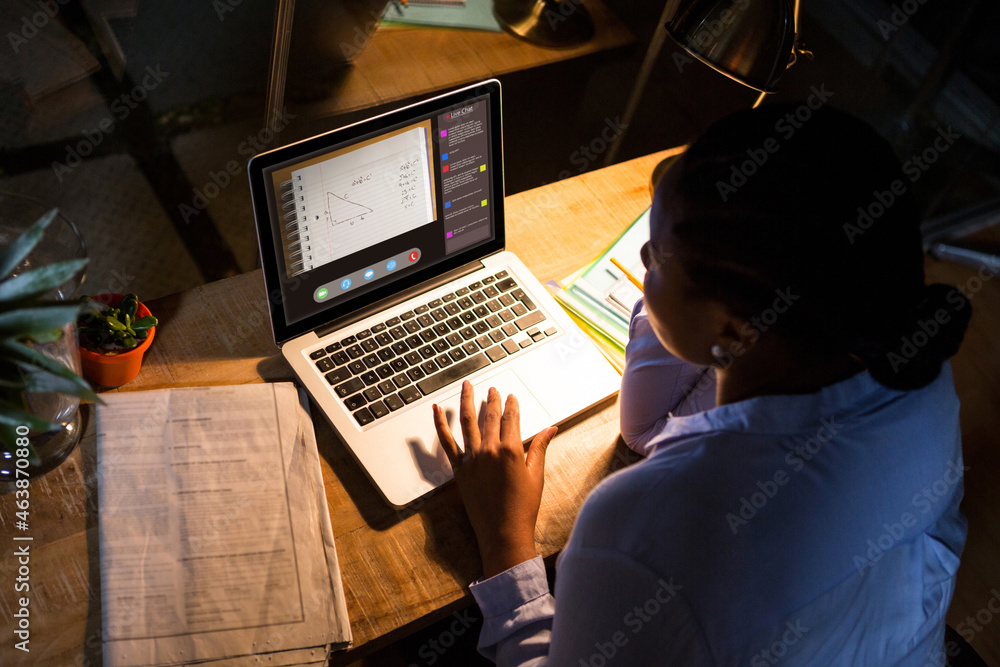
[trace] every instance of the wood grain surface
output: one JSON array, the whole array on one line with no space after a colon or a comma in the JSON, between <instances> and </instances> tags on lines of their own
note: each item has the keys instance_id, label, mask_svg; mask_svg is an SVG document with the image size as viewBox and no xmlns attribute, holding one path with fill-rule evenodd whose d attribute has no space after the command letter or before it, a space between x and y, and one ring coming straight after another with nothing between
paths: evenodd
<instances>
[{"instance_id":1,"label":"wood grain surface","mask_svg":"<svg viewBox=\"0 0 1000 667\"><path fill-rule=\"evenodd\" d=\"M350 651L335 655L332 663L340 666L469 604L467 583L480 575L475 541L452 484L402 513L386 506L323 418L314 420L355 644ZM100 666L101 621L95 453L91 408L84 409L86 436L64 465L31 483L31 556L31 654L13 650L14 579L18 568L11 551L15 507L13 493L0 497L0 586L0 665ZM1000 570L996 566L1000 545L1000 490L995 481L1000 473L1000 380L1000 348L995 339L1000 328L1000 282L994 274L963 265L927 260L928 282L943 282L964 288L975 310L965 342L952 362L962 409L963 446L967 468L964 510L969 520L969 534L948 623L972 631L972 644L990 664L1000 664L1000 616L989 609L1000 595ZM160 299L150 304L161 322L140 376L121 391L181 386L291 380L291 373L271 339L259 270ZM656 163L671 152L662 152L506 198L508 245L540 279L562 278L593 257L649 204L648 177ZM539 552L549 557L562 548L583 498L602 477L634 460L618 438L617 401L611 401L563 427L548 450L545 489L535 538ZM982 241L1000 249L1000 231L990 231Z\"/></svg>"},{"instance_id":2,"label":"wood grain surface","mask_svg":"<svg viewBox=\"0 0 1000 667\"><path fill-rule=\"evenodd\" d=\"M566 49L541 48L502 32L415 26L382 26L377 28L365 50L332 83L331 94L325 98L296 108L313 117L324 117L376 106L517 71L545 65L631 44L635 39L626 26L599 0L587 0L585 4L594 20L595 36L586 43Z\"/></svg>"},{"instance_id":3,"label":"wood grain surface","mask_svg":"<svg viewBox=\"0 0 1000 667\"><path fill-rule=\"evenodd\" d=\"M316 411L315 426L330 513L346 592L354 642L352 650L334 655L333 664L346 664L472 602L466 584L481 575L476 542L453 484L401 511L387 506L324 418ZM96 454L92 406L84 406L84 435L77 450L57 469L32 482L30 518L31 554L31 654L12 649L15 559L5 555L0 561L4 592L0 597L0 632L6 637L0 649L0 665L101 665L101 615ZM261 271L255 271L159 299L148 305L161 321L138 378L116 391L292 380L291 371L271 339ZM649 205L648 177L657 162L671 152L659 153L506 198L507 244L542 281L562 278L594 257ZM548 450L546 484L536 534L538 553L551 557L564 545L580 505L592 487L609 473L635 459L619 440L617 400L612 399L563 426ZM0 498L0 536L7 551L16 510L12 493Z\"/></svg>"}]
</instances>

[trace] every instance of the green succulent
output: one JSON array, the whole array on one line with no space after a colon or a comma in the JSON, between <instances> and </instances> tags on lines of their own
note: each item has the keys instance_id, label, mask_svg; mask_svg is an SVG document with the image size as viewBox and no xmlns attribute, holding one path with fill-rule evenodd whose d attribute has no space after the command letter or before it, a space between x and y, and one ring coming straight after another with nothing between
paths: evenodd
<instances>
[{"instance_id":1,"label":"green succulent","mask_svg":"<svg viewBox=\"0 0 1000 667\"><path fill-rule=\"evenodd\" d=\"M23 425L35 432L57 430L61 425L51 423L29 412L25 399L25 393L40 392L67 394L100 402L88 383L63 364L35 350L30 343L52 342L62 335L62 327L75 321L83 306L82 301L62 301L45 298L47 293L72 278L87 263L86 259L68 260L14 274L40 240L45 229L58 214L55 208L43 216L29 229L7 247L0 249L0 445L13 455L18 435L16 429ZM29 444L29 459L37 465L38 457Z\"/></svg>"},{"instance_id":2,"label":"green succulent","mask_svg":"<svg viewBox=\"0 0 1000 667\"><path fill-rule=\"evenodd\" d=\"M102 306L93 301L92 306L79 317L78 322L81 341L87 348L96 351L110 351L133 348L148 337L149 331L159 322L152 314L137 318L138 298L135 294L126 294L117 306Z\"/></svg>"}]
</instances>

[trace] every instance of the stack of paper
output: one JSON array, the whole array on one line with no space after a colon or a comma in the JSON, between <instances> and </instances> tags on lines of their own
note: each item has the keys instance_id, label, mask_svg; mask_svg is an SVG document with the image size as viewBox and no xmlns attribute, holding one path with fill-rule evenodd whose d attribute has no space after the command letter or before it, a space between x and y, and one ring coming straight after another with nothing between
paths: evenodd
<instances>
[{"instance_id":1,"label":"stack of paper","mask_svg":"<svg viewBox=\"0 0 1000 667\"><path fill-rule=\"evenodd\" d=\"M312 424L294 384L281 383L176 389L104 395L97 413L100 552L103 629L103 660L105 667L159 665L324 665L332 648L344 648L350 642L350 629Z\"/></svg>"},{"instance_id":2,"label":"stack of paper","mask_svg":"<svg viewBox=\"0 0 1000 667\"><path fill-rule=\"evenodd\" d=\"M466 0L408 0L408 4L420 6L420 5L439 6L445 6L460 7L466 5Z\"/></svg>"},{"instance_id":3,"label":"stack of paper","mask_svg":"<svg viewBox=\"0 0 1000 667\"><path fill-rule=\"evenodd\" d=\"M625 363L625 347L628 341L629 318L634 304L643 294L611 261L613 257L641 280L645 272L639 253L641 247L649 238L649 208L616 239L589 264L557 284L549 284L555 298L586 333L594 340L598 347L619 372L623 372Z\"/></svg>"},{"instance_id":4,"label":"stack of paper","mask_svg":"<svg viewBox=\"0 0 1000 667\"><path fill-rule=\"evenodd\" d=\"M417 25L482 30L499 32L503 30L493 14L493 0L426 0L405 4L398 0L388 4L382 18L381 25Z\"/></svg>"}]
</instances>

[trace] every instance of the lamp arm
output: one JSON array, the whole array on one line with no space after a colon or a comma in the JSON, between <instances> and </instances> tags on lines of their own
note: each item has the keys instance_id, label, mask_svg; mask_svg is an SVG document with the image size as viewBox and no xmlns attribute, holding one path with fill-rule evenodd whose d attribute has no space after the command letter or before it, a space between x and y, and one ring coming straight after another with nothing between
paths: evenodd
<instances>
[{"instance_id":1,"label":"lamp arm","mask_svg":"<svg viewBox=\"0 0 1000 667\"><path fill-rule=\"evenodd\" d=\"M812 51L806 49L804 43L799 39L800 35L799 27L800 7L800 0L794 0L793 19L793 29L794 33L792 54L787 67L790 68L795 64L799 55L802 55L811 60L814 56Z\"/></svg>"},{"instance_id":2,"label":"lamp arm","mask_svg":"<svg viewBox=\"0 0 1000 667\"><path fill-rule=\"evenodd\" d=\"M800 0L794 0L793 9L793 42L792 51L786 69L790 68L797 63L798 54L804 55L809 59L813 59L813 53L805 48L799 38L800 34L799 30L800 10ZM764 100L769 93L762 92L753 104L752 108L757 108Z\"/></svg>"}]
</instances>

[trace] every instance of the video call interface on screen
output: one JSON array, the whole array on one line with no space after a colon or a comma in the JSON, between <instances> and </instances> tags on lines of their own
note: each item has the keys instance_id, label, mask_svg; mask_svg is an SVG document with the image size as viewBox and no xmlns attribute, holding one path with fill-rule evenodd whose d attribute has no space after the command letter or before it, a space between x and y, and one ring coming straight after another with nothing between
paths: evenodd
<instances>
[{"instance_id":1,"label":"video call interface on screen","mask_svg":"<svg viewBox=\"0 0 1000 667\"><path fill-rule=\"evenodd\" d=\"M440 261L457 252L493 238L489 113L489 101L485 96L349 143L272 168L269 174L274 191L272 221L286 320L290 324Z\"/></svg>"}]
</instances>

